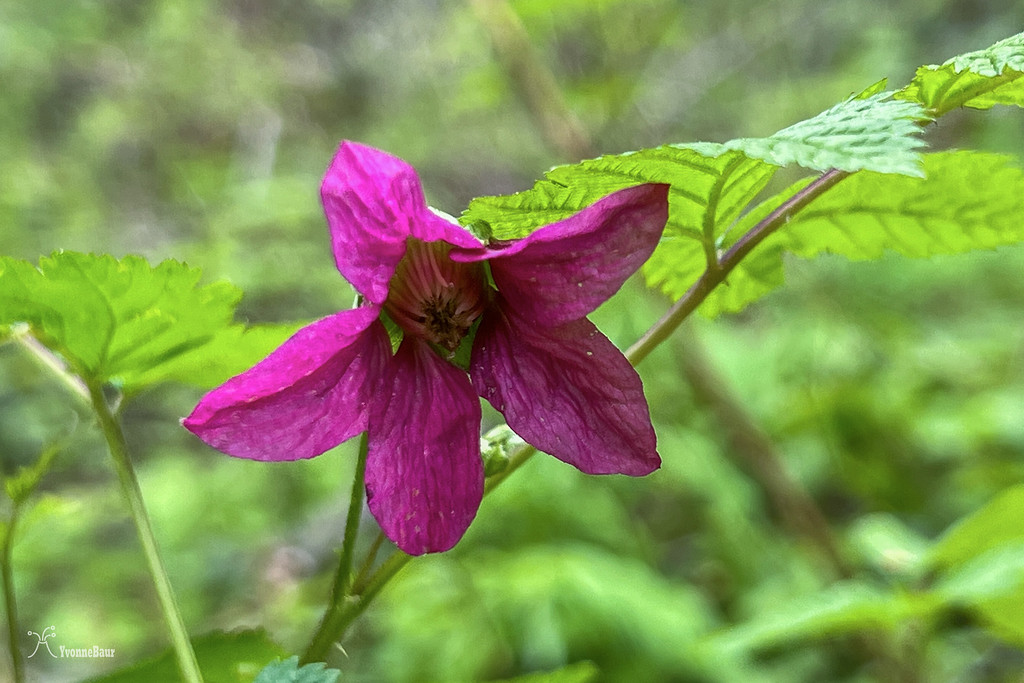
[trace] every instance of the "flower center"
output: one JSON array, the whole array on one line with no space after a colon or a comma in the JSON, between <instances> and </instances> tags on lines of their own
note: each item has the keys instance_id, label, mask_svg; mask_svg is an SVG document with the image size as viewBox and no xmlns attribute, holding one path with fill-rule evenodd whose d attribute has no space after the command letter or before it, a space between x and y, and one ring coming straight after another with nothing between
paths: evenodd
<instances>
[{"instance_id":1,"label":"flower center","mask_svg":"<svg viewBox=\"0 0 1024 683\"><path fill-rule=\"evenodd\" d=\"M456 263L449 258L450 245L441 241L426 243L411 237L407 242L405 255L399 263L390 284L385 308L394 321L407 333L420 337L454 352L472 324L482 313L484 306L484 280L482 266L477 263Z\"/></svg>"}]
</instances>

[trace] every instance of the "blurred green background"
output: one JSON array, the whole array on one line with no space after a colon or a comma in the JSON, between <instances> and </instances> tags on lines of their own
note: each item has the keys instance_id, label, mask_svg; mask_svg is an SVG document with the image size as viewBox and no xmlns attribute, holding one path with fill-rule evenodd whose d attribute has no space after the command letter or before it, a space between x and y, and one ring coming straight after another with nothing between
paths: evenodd
<instances>
[{"instance_id":1,"label":"blurred green background","mask_svg":"<svg viewBox=\"0 0 1024 683\"><path fill-rule=\"evenodd\" d=\"M356 626L333 661L347 681L490 680L591 659L607 681L868 681L890 674L862 637L833 631L745 645L743 626L813 602L837 577L813 546L781 522L722 423L691 388L684 360L699 354L824 513L856 577L893 590L913 589L915 559L947 526L1024 478L1024 250L1008 249L959 257L852 264L835 258L789 263L786 286L736 317L692 321L641 366L665 465L644 479L588 477L540 455L487 499L465 540L452 552L412 563ZM547 137L507 67L496 57L482 2L333 0L13 0L0 3L0 253L32 260L60 248L183 259L246 290L240 313L249 322L306 320L350 306L352 292L334 268L318 198L319 179L340 139L353 139L385 149L417 166L432 204L456 216L473 196L523 190L553 164L577 160ZM512 0L531 44L590 139L590 152L610 153L665 143L764 135L818 112L886 76L900 88L920 66L988 45L1024 27L1021 3L991 0L835 1ZM349 443L312 461L272 465L230 459L203 446L177 425L201 394L195 389L164 386L127 406L126 427L166 562L192 633L261 625L289 651L300 651L320 614L341 533L354 455ZM22 625L35 632L53 624L60 644L117 648L114 661L31 659L33 681L76 680L157 653L167 645L150 582L100 437L51 381L14 348L0 346L0 455L4 475L34 460L44 446L80 423L21 527L14 557ZM1024 669L1024 635L995 629L971 610L950 609L941 616L899 619L881 632L913 680L1011 681ZM998 110L949 114L926 135L933 148L973 147L1024 156L1021 112ZM633 281L595 316L600 327L623 348L636 339L670 303Z\"/></svg>"}]
</instances>

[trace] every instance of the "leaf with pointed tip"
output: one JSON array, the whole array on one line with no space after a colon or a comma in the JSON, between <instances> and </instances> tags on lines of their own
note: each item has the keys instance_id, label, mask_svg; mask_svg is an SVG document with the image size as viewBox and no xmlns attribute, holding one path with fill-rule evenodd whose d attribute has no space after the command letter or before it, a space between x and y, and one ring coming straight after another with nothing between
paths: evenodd
<instances>
[{"instance_id":1,"label":"leaf with pointed tip","mask_svg":"<svg viewBox=\"0 0 1024 683\"><path fill-rule=\"evenodd\" d=\"M959 55L947 61L942 65L930 65L920 67L911 83L896 94L897 98L918 102L924 106L932 116L936 117L962 106L986 110L997 104L1024 106L1024 33L1019 33L984 49Z\"/></svg>"},{"instance_id":2,"label":"leaf with pointed tip","mask_svg":"<svg viewBox=\"0 0 1024 683\"><path fill-rule=\"evenodd\" d=\"M117 382L127 394L158 381L175 380L207 387L255 363L295 329L290 325L250 329L233 322L234 311L242 292L224 281L199 287L200 270L169 259L153 268L141 257L130 255L118 260L108 255L58 252L40 260L38 268L27 262L0 256L0 327L26 322L36 338L67 361L73 371L88 381Z\"/></svg>"}]
</instances>

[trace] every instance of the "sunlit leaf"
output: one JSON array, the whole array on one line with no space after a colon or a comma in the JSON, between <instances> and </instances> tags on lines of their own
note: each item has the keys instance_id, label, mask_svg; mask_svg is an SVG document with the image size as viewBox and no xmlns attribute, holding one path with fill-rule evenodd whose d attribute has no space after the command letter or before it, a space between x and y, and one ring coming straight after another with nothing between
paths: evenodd
<instances>
[{"instance_id":1,"label":"sunlit leaf","mask_svg":"<svg viewBox=\"0 0 1024 683\"><path fill-rule=\"evenodd\" d=\"M299 657L294 656L285 660L272 662L263 669L252 683L337 683L341 671L326 668L326 663L312 663L299 667Z\"/></svg>"},{"instance_id":2,"label":"sunlit leaf","mask_svg":"<svg viewBox=\"0 0 1024 683\"><path fill-rule=\"evenodd\" d=\"M229 633L217 632L191 639L204 679L210 683L249 683L267 663L285 654L281 647L271 641L262 629ZM176 681L181 679L173 651L168 650L154 658L97 678L89 679L89 683L151 683L155 681Z\"/></svg>"},{"instance_id":3,"label":"sunlit leaf","mask_svg":"<svg viewBox=\"0 0 1024 683\"><path fill-rule=\"evenodd\" d=\"M865 172L854 175L840 183L796 215L777 235L787 249L806 258L827 252L839 254L854 260L877 258L887 251L918 258L992 248L1024 240L1024 175L1006 156L977 152L957 151L927 155L925 164L926 178L920 179Z\"/></svg>"},{"instance_id":4,"label":"sunlit leaf","mask_svg":"<svg viewBox=\"0 0 1024 683\"><path fill-rule=\"evenodd\" d=\"M463 218L463 222L486 221L499 240L520 237L543 224L563 218L615 190L644 182L670 183L670 214L662 240L643 269L647 283L675 297L686 291L707 267L707 253L727 238L729 229L745 207L763 188L777 169L767 162L749 158L740 152L718 149L704 150L702 145L670 146L605 157L554 169L531 190L508 196L479 198L472 201Z\"/></svg>"},{"instance_id":5,"label":"sunlit leaf","mask_svg":"<svg viewBox=\"0 0 1024 683\"><path fill-rule=\"evenodd\" d=\"M848 171L865 170L922 177L920 149L925 145L920 138L919 120L925 115L921 107L914 103L892 99L892 93L882 92L864 97L850 98L811 118L797 123L765 138L741 138L719 145L704 143L699 147L707 153L715 153L716 149L736 150L778 166L797 165L821 171L833 168Z\"/></svg>"},{"instance_id":6,"label":"sunlit leaf","mask_svg":"<svg viewBox=\"0 0 1024 683\"><path fill-rule=\"evenodd\" d=\"M129 255L119 260L107 255L58 252L40 260L39 266L11 258L0 258L0 326L24 321L39 340L63 357L77 374L90 381L115 381L128 393L154 382L171 379L207 387L253 364L293 331L295 326L275 326L248 330L233 321L234 311L242 292L225 281L199 286L200 271L170 259L153 268L143 258Z\"/></svg>"},{"instance_id":7,"label":"sunlit leaf","mask_svg":"<svg viewBox=\"0 0 1024 683\"><path fill-rule=\"evenodd\" d=\"M925 179L863 171L850 176L808 205L761 245L730 274L726 285L713 292L700 310L707 315L739 310L782 283L783 254L791 253L808 259L829 252L854 260L877 259L888 251L916 258L994 248L1024 241L1024 173L1005 156L978 152L958 151L925 155ZM805 178L754 209L740 220L730 234L742 234L809 183ZM666 289L670 296L681 296L680 288Z\"/></svg>"},{"instance_id":8,"label":"sunlit leaf","mask_svg":"<svg viewBox=\"0 0 1024 683\"><path fill-rule=\"evenodd\" d=\"M670 215L666 231L666 239L680 237L699 242L706 234L718 234L732 223L749 201L764 187L775 171L775 167L735 152L709 156L692 146L667 146L602 157L552 169L530 190L506 196L480 197L472 200L461 220L466 224L481 220L488 224L495 238L506 240L524 236L539 226L567 217L616 190L648 182L670 183Z\"/></svg>"},{"instance_id":9,"label":"sunlit leaf","mask_svg":"<svg viewBox=\"0 0 1024 683\"><path fill-rule=\"evenodd\" d=\"M936 116L962 106L980 109L986 109L998 104L1024 106L1024 55L1024 32L998 42L987 48L953 57L940 66L932 65L920 67L911 83L896 95L900 98L919 102L931 113Z\"/></svg>"}]
</instances>

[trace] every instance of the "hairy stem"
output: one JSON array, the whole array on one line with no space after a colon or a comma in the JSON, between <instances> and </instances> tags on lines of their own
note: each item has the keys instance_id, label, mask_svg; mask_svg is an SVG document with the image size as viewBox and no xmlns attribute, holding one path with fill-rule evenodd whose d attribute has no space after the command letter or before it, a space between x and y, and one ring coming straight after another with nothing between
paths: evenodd
<instances>
[{"instance_id":1,"label":"hairy stem","mask_svg":"<svg viewBox=\"0 0 1024 683\"><path fill-rule=\"evenodd\" d=\"M624 354L635 365L642 361L650 352L668 338L690 314L694 312L713 290L726 279L733 269L757 246L786 223L793 216L811 202L850 174L846 172L833 169L823 174L794 195L740 238L722 257L717 268L706 270L684 295L635 343Z\"/></svg>"},{"instance_id":2,"label":"hairy stem","mask_svg":"<svg viewBox=\"0 0 1024 683\"><path fill-rule=\"evenodd\" d=\"M302 658L303 663L324 661L332 643L338 639L335 633L338 628L336 623L348 600L352 577L354 550L360 522L365 483L365 472L368 449L367 433L363 432L360 438L359 450L348 510L341 554L336 572L329 605Z\"/></svg>"},{"instance_id":3,"label":"hairy stem","mask_svg":"<svg viewBox=\"0 0 1024 683\"><path fill-rule=\"evenodd\" d=\"M108 445L129 511L135 525L171 639L182 679L190 683L202 683L202 676L182 618L176 602L168 576L162 562L135 472L130 459L126 441L120 423L111 411L99 383L88 383L89 397Z\"/></svg>"}]
</instances>

